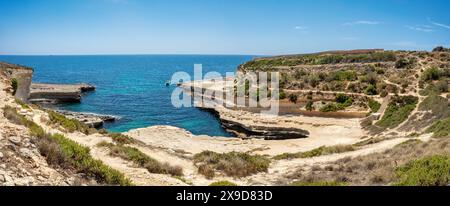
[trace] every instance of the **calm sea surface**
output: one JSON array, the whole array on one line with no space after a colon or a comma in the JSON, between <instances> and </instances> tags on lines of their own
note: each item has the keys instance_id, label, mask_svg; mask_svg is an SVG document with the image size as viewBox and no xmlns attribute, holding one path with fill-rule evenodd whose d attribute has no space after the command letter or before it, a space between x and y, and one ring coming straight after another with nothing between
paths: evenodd
<instances>
[{"instance_id":1,"label":"calm sea surface","mask_svg":"<svg viewBox=\"0 0 450 206\"><path fill-rule=\"evenodd\" d=\"M184 128L195 134L204 134L214 136L231 136L222 129L216 117L210 113L194 108L183 108L177 109L171 105L171 96L174 86L166 87L165 82L171 79L172 74L179 71L184 71L193 75L194 64L203 64L203 73L214 71L224 74L228 72L234 72L238 65L254 58L254 56L209 55L111 55L109 56L0 56L0 61L24 65L34 68L35 72L33 82L50 83L90 83L97 87L97 91L86 94L80 104L65 104L56 106L61 109L73 111L113 115L120 117L118 121L106 125L107 129L117 132L123 132L131 129L159 125L171 125Z\"/></svg>"}]
</instances>

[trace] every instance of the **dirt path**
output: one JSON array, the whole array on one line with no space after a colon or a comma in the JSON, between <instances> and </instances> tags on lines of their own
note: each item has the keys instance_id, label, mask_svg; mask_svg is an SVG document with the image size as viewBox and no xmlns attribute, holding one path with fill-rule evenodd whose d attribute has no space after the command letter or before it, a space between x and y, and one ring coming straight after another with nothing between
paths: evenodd
<instances>
[{"instance_id":1,"label":"dirt path","mask_svg":"<svg viewBox=\"0 0 450 206\"><path fill-rule=\"evenodd\" d=\"M345 158L353 158L370 154L383 152L396 146L397 145L412 139L413 138L397 138L383 141L375 144L369 145L361 149L354 151L336 154L315 157L309 158L301 158L289 160L283 160L277 161L272 163L269 169L268 173L262 173L254 175L249 177L244 180L241 180L241 184L252 185L272 185L276 184L279 179L287 175L300 169L307 170L314 166L320 166L324 164L332 162ZM432 135L431 134L427 134L413 139L417 139L425 142L430 140Z\"/></svg>"}]
</instances>

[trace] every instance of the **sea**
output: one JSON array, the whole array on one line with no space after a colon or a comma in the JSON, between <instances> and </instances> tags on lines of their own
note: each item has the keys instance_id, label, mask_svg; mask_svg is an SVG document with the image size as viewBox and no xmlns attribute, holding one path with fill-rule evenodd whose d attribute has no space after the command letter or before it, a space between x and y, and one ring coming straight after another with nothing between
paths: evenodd
<instances>
[{"instance_id":1,"label":"sea","mask_svg":"<svg viewBox=\"0 0 450 206\"><path fill-rule=\"evenodd\" d=\"M233 135L224 130L215 115L197 108L177 108L172 105L171 100L172 91L177 87L174 85L166 86L166 82L171 79L173 74L180 71L185 72L193 76L194 72L194 64L202 64L203 73L214 71L223 75L227 72L235 72L239 65L256 57L257 56L233 55L101 55L57 56L11 56L0 56L0 61L18 64L34 68L33 82L46 83L88 83L96 86L96 91L84 94L81 103L75 103L54 105L58 109L79 112L85 112L108 115L112 115L118 117L117 121L104 125L107 130L114 132L125 132L133 129L159 125L169 125L183 128L197 135L222 136L229 137Z\"/></svg>"}]
</instances>

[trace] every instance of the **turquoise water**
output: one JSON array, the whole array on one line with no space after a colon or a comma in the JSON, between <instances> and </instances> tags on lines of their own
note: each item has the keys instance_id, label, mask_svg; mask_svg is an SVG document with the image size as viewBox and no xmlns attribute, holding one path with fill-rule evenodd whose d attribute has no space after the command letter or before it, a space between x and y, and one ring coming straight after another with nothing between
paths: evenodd
<instances>
[{"instance_id":1,"label":"turquoise water","mask_svg":"<svg viewBox=\"0 0 450 206\"><path fill-rule=\"evenodd\" d=\"M32 81L46 83L89 83L96 86L97 90L84 96L81 103L57 105L61 109L82 112L89 112L120 116L118 121L110 123L105 126L109 131L122 132L132 129L157 125L171 125L184 128L195 134L204 134L214 136L231 136L220 125L216 117L210 113L194 108L174 108L171 103L171 93L175 87L166 87L165 82L171 79L172 74L179 71L184 71L193 75L194 64L203 64L203 72L215 71L222 74L235 71L238 65L252 59L252 56L212 55L113 55L109 56L0 56L0 61L4 61L29 66L36 70Z\"/></svg>"}]
</instances>

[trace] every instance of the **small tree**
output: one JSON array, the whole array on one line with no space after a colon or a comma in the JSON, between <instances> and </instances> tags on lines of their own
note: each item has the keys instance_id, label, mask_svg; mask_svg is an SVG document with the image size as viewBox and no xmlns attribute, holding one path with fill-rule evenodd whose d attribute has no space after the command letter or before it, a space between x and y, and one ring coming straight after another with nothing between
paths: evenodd
<instances>
[{"instance_id":1,"label":"small tree","mask_svg":"<svg viewBox=\"0 0 450 206\"><path fill-rule=\"evenodd\" d=\"M13 95L15 95L17 91L18 87L18 82L16 78L13 78L11 81L11 86L13 90Z\"/></svg>"},{"instance_id":2,"label":"small tree","mask_svg":"<svg viewBox=\"0 0 450 206\"><path fill-rule=\"evenodd\" d=\"M375 86L371 84L369 84L369 85L365 90L365 94L368 95L375 95L377 94L377 90Z\"/></svg>"},{"instance_id":3,"label":"small tree","mask_svg":"<svg viewBox=\"0 0 450 206\"><path fill-rule=\"evenodd\" d=\"M313 101L309 100L306 105L306 107L305 107L307 111L313 111L314 109L313 105Z\"/></svg>"},{"instance_id":4,"label":"small tree","mask_svg":"<svg viewBox=\"0 0 450 206\"><path fill-rule=\"evenodd\" d=\"M289 97L289 101L295 104L297 103L298 97L298 96L294 94L290 94Z\"/></svg>"}]
</instances>

